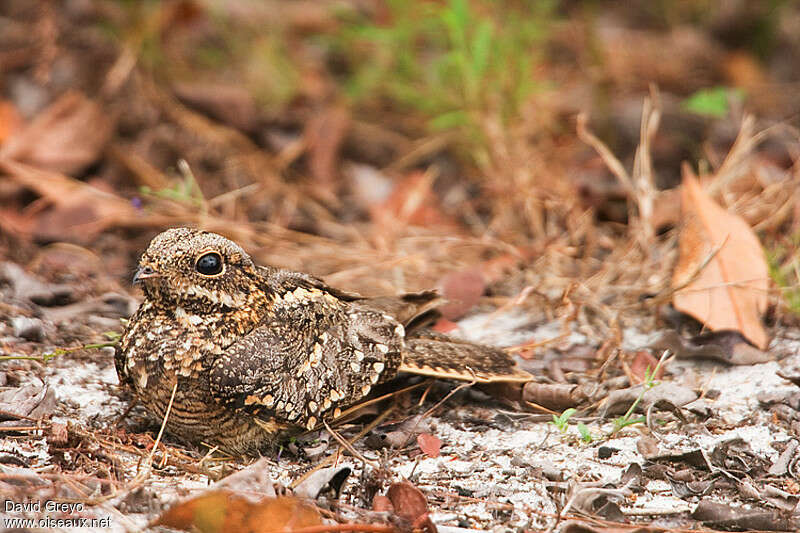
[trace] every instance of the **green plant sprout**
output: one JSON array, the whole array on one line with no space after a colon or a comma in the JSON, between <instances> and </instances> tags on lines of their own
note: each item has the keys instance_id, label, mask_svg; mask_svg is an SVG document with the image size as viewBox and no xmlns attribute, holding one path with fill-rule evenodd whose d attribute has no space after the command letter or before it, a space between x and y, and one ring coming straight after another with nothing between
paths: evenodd
<instances>
[{"instance_id":1,"label":"green plant sprout","mask_svg":"<svg viewBox=\"0 0 800 533\"><path fill-rule=\"evenodd\" d=\"M180 173L180 177L173 186L157 190L154 190L147 186L143 186L139 189L142 195L174 201L186 205L198 208L205 212L206 207L206 202L204 197L195 177L188 164L183 158L178 161L178 166Z\"/></svg>"},{"instance_id":2,"label":"green plant sprout","mask_svg":"<svg viewBox=\"0 0 800 533\"><path fill-rule=\"evenodd\" d=\"M112 347L116 345L121 335L117 332L110 331L102 333L110 342L98 343L91 343L71 348L57 348L51 352L45 353L39 356L28 356L0 355L0 361L11 360L33 360L45 363L56 357L82 350L91 349L99 349L107 347Z\"/></svg>"},{"instance_id":3,"label":"green plant sprout","mask_svg":"<svg viewBox=\"0 0 800 533\"><path fill-rule=\"evenodd\" d=\"M625 414L614 419L612 429L609 436L613 436L622 429L628 426L646 422L646 417L643 416L632 418L634 411L643 398L646 392L658 384L654 379L661 367L669 352L667 349L658 362L655 368L651 371L649 365L645 371L644 381L642 384L642 389L635 401L634 401Z\"/></svg>"},{"instance_id":4,"label":"green plant sprout","mask_svg":"<svg viewBox=\"0 0 800 533\"><path fill-rule=\"evenodd\" d=\"M741 100L744 96L744 92L740 89L733 89L721 86L712 88L698 90L687 98L683 103L683 108L688 111L700 115L715 118L724 118L730 113L730 103L732 99Z\"/></svg>"},{"instance_id":5,"label":"green plant sprout","mask_svg":"<svg viewBox=\"0 0 800 533\"><path fill-rule=\"evenodd\" d=\"M577 428L581 436L581 439L583 442L588 444L593 442L594 438L589 429L584 423L578 423Z\"/></svg>"},{"instance_id":6,"label":"green plant sprout","mask_svg":"<svg viewBox=\"0 0 800 533\"><path fill-rule=\"evenodd\" d=\"M549 423L554 425L562 434L566 433L568 426L568 422L570 418L577 410L573 408L568 408L559 415L553 414L552 417L553 419Z\"/></svg>"}]
</instances>

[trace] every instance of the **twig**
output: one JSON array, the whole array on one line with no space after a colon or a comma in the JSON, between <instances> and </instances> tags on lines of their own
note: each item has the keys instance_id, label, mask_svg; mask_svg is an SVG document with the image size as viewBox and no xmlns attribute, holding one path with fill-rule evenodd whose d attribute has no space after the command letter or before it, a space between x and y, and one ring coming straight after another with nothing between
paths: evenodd
<instances>
[{"instance_id":1,"label":"twig","mask_svg":"<svg viewBox=\"0 0 800 533\"><path fill-rule=\"evenodd\" d=\"M19 426L17 427L0 427L0 433L19 431L19 432L26 431L34 431L44 429L39 426Z\"/></svg>"},{"instance_id":2,"label":"twig","mask_svg":"<svg viewBox=\"0 0 800 533\"><path fill-rule=\"evenodd\" d=\"M474 380L468 383L463 383L458 386L448 393L443 399L438 402L424 413L422 415L419 420L426 418L428 416L445 402L456 393L461 390L475 385L478 381Z\"/></svg>"},{"instance_id":3,"label":"twig","mask_svg":"<svg viewBox=\"0 0 800 533\"><path fill-rule=\"evenodd\" d=\"M644 244L650 243L655 235L655 229L652 225L652 220L656 190L654 172L650 150L651 145L660 123L661 113L659 93L655 85L651 83L650 90L650 97L646 98L643 105L642 116L640 128L640 143L635 152L633 172L633 178L636 189L636 200L643 231Z\"/></svg>"},{"instance_id":4,"label":"twig","mask_svg":"<svg viewBox=\"0 0 800 533\"><path fill-rule=\"evenodd\" d=\"M577 133L579 138L584 142L592 146L612 173L617 177L632 199L635 198L635 190L633 182L627 171L619 160L608 147L587 128L588 116L584 113L580 113L577 118Z\"/></svg>"},{"instance_id":5,"label":"twig","mask_svg":"<svg viewBox=\"0 0 800 533\"><path fill-rule=\"evenodd\" d=\"M636 205L641 226L640 241L643 245L651 243L654 236L652 221L654 199L656 192L650 147L659 126L661 114L659 93L655 86L651 84L649 97L644 99L640 129L640 141L635 154L632 176L628 172L620 161L606 145L587 128L588 117L585 113L579 114L577 120L577 134L580 139L594 148L608 168L617 178L627 193L629 200Z\"/></svg>"},{"instance_id":6,"label":"twig","mask_svg":"<svg viewBox=\"0 0 800 533\"><path fill-rule=\"evenodd\" d=\"M390 415L393 410L393 406L389 408L367 425L354 437L348 441L351 445L360 439L384 421ZM336 453L327 457L317 465L305 473L296 480L290 484L290 488L294 489L315 472L328 465L334 462L338 456Z\"/></svg>"},{"instance_id":7,"label":"twig","mask_svg":"<svg viewBox=\"0 0 800 533\"><path fill-rule=\"evenodd\" d=\"M142 458L145 456L145 452L139 448L132 446L119 443L100 436L95 432L88 431L78 426L73 426L72 429L77 435L83 438L89 438L101 445L115 452L120 451L136 455ZM174 447L169 447L173 450L168 464L189 473L196 474L206 474L203 470L196 468L196 459L182 453ZM172 458L177 458L182 461L178 461Z\"/></svg>"},{"instance_id":8,"label":"twig","mask_svg":"<svg viewBox=\"0 0 800 533\"><path fill-rule=\"evenodd\" d=\"M362 461L363 463L368 464L374 468L378 469L381 466L373 460L368 459L359 452L349 443L334 430L329 425L326 421L323 420L323 424L325 428L329 433L338 443L355 457Z\"/></svg>"},{"instance_id":9,"label":"twig","mask_svg":"<svg viewBox=\"0 0 800 533\"><path fill-rule=\"evenodd\" d=\"M656 306L660 305L671 298L676 293L684 289L696 280L702 271L721 250L727 242L729 236L726 236L723 242L718 246L711 250L707 256L703 260L686 279L674 287L669 288L669 290L649 300L648 305L652 306ZM707 288L703 288L702 290L707 290Z\"/></svg>"},{"instance_id":10,"label":"twig","mask_svg":"<svg viewBox=\"0 0 800 533\"><path fill-rule=\"evenodd\" d=\"M506 353L513 354L521 352L526 350L538 348L554 343L562 341L570 335L570 333L563 333L555 337L538 341L533 341L519 345L508 347L503 349Z\"/></svg>"},{"instance_id":11,"label":"twig","mask_svg":"<svg viewBox=\"0 0 800 533\"><path fill-rule=\"evenodd\" d=\"M380 396L355 405L342 412L336 419L336 423L341 423L346 420L347 417L368 406L379 402L383 400L421 387L433 383L434 380L430 379L421 382Z\"/></svg>"},{"instance_id":12,"label":"twig","mask_svg":"<svg viewBox=\"0 0 800 533\"><path fill-rule=\"evenodd\" d=\"M397 531L394 526L382 524L361 524L346 523L342 524L338 524L311 526L293 529L277 529L272 531L275 533L315 533L338 532L352 531L382 533L391 533Z\"/></svg>"},{"instance_id":13,"label":"twig","mask_svg":"<svg viewBox=\"0 0 800 533\"><path fill-rule=\"evenodd\" d=\"M47 362L51 359L61 355L65 355L74 352L86 349L97 349L116 346L117 341L110 341L112 342L88 344L72 348L58 348L53 351L45 353L39 356L8 356L4 355L0 356L0 361L7 360L32 360L36 361Z\"/></svg>"}]
</instances>

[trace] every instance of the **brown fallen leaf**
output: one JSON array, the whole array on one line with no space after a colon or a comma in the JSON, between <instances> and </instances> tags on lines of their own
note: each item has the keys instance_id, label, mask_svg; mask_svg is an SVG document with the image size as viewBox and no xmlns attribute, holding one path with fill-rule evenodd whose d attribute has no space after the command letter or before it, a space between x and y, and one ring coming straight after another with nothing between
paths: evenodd
<instances>
[{"instance_id":1,"label":"brown fallen leaf","mask_svg":"<svg viewBox=\"0 0 800 533\"><path fill-rule=\"evenodd\" d=\"M439 281L439 288L447 303L439 308L444 318L448 320L456 320L466 314L480 300L486 289L486 280L480 268L474 267L465 270L450 272Z\"/></svg>"},{"instance_id":2,"label":"brown fallen leaf","mask_svg":"<svg viewBox=\"0 0 800 533\"><path fill-rule=\"evenodd\" d=\"M422 433L417 436L417 442L423 453L430 457L434 458L439 456L442 444L440 439L433 435L426 433Z\"/></svg>"},{"instance_id":3,"label":"brown fallen leaf","mask_svg":"<svg viewBox=\"0 0 800 533\"><path fill-rule=\"evenodd\" d=\"M45 170L0 156L0 173L4 173L18 183L36 192L52 204L52 208L37 214L33 231L36 235L53 240L86 239L108 227L122 223L131 223L142 218L130 202L112 193L57 172Z\"/></svg>"},{"instance_id":4,"label":"brown fallen leaf","mask_svg":"<svg viewBox=\"0 0 800 533\"><path fill-rule=\"evenodd\" d=\"M39 168L71 174L75 174L94 162L99 156L110 137L113 129L113 119L96 103L81 93L69 91L36 116L29 124L7 140L0 150L0 156L29 164Z\"/></svg>"},{"instance_id":5,"label":"brown fallen leaf","mask_svg":"<svg viewBox=\"0 0 800 533\"><path fill-rule=\"evenodd\" d=\"M649 352L645 350L641 350L636 352L630 365L631 374L636 378L634 384L645 382L646 372L652 372L658 364L658 360ZM663 377L664 369L662 365L654 379L660 379Z\"/></svg>"},{"instance_id":6,"label":"brown fallen leaf","mask_svg":"<svg viewBox=\"0 0 800 533\"><path fill-rule=\"evenodd\" d=\"M680 359L711 359L733 365L748 365L764 363L774 359L768 352L757 349L749 344L739 331L725 330L721 330L703 334L686 340L675 331L667 331L651 343L648 348L657 352L668 349Z\"/></svg>"},{"instance_id":7,"label":"brown fallen leaf","mask_svg":"<svg viewBox=\"0 0 800 533\"><path fill-rule=\"evenodd\" d=\"M377 512L385 512L394 513L394 509L393 505L388 497L380 494L376 494L373 499L372 505L372 509Z\"/></svg>"},{"instance_id":8,"label":"brown fallen leaf","mask_svg":"<svg viewBox=\"0 0 800 533\"><path fill-rule=\"evenodd\" d=\"M54 390L46 384L40 381L38 383L34 382L21 387L5 390L0 395L0 426L9 427L20 426L19 419L34 419L48 417L54 410L57 402Z\"/></svg>"},{"instance_id":9,"label":"brown fallen leaf","mask_svg":"<svg viewBox=\"0 0 800 533\"><path fill-rule=\"evenodd\" d=\"M637 450L645 459L650 459L650 458L658 456L659 450L658 440L652 437L648 436L644 436L639 438L636 444Z\"/></svg>"},{"instance_id":10,"label":"brown fallen leaf","mask_svg":"<svg viewBox=\"0 0 800 533\"><path fill-rule=\"evenodd\" d=\"M309 167L316 184L323 188L323 192L334 193L339 186L337 172L340 149L350 126L350 115L346 108L339 106L334 106L317 115L308 122L305 133L305 137L309 152Z\"/></svg>"},{"instance_id":11,"label":"brown fallen leaf","mask_svg":"<svg viewBox=\"0 0 800 533\"><path fill-rule=\"evenodd\" d=\"M609 393L600 412L600 417L605 417L623 414L635 403L637 404L636 412L646 412L650 406L657 406L663 402L669 405L680 407L696 400L699 396L695 391L687 387L671 382L662 382L656 387L647 389L640 385L615 390Z\"/></svg>"},{"instance_id":12,"label":"brown fallen leaf","mask_svg":"<svg viewBox=\"0 0 800 533\"><path fill-rule=\"evenodd\" d=\"M196 81L177 83L172 87L176 96L183 102L205 113L213 118L243 131L253 131L257 125L259 117L257 105L250 91L241 86L230 83L211 83Z\"/></svg>"},{"instance_id":13,"label":"brown fallen leaf","mask_svg":"<svg viewBox=\"0 0 800 533\"><path fill-rule=\"evenodd\" d=\"M366 440L366 444L373 449L380 449L388 447L395 449L400 449L412 443L421 434L431 430L431 425L429 420L419 415L409 418L392 427L388 430L380 429L375 430Z\"/></svg>"},{"instance_id":14,"label":"brown fallen leaf","mask_svg":"<svg viewBox=\"0 0 800 533\"><path fill-rule=\"evenodd\" d=\"M428 511L427 501L423 493L411 483L407 481L402 481L391 485L387 491L387 495L392 505L397 516L411 523L413 529L420 529L428 533L437 533L436 527L431 520Z\"/></svg>"},{"instance_id":15,"label":"brown fallen leaf","mask_svg":"<svg viewBox=\"0 0 800 533\"><path fill-rule=\"evenodd\" d=\"M230 491L209 491L199 496L173 506L154 521L151 526L163 526L190 531L199 531L203 533L220 533L232 531L259 533L293 530L310 526L322 525L322 518L315 507L297 498L291 497L265 498L257 503L253 503L242 496Z\"/></svg>"},{"instance_id":16,"label":"brown fallen leaf","mask_svg":"<svg viewBox=\"0 0 800 533\"><path fill-rule=\"evenodd\" d=\"M768 269L764 253L759 241L752 229L743 219L719 206L703 191L691 169L683 166L682 213L685 221L681 233L679 245L680 257L673 274L672 285L677 289L673 297L673 305L680 311L692 316L713 330L728 329L738 330L757 347L765 349L770 341L760 319L767 305Z\"/></svg>"},{"instance_id":17,"label":"brown fallen leaf","mask_svg":"<svg viewBox=\"0 0 800 533\"><path fill-rule=\"evenodd\" d=\"M604 525L592 524L582 522L575 520L564 522L560 533L668 533L668 530L658 527L650 527L644 526L636 528L626 527L612 527Z\"/></svg>"},{"instance_id":18,"label":"brown fallen leaf","mask_svg":"<svg viewBox=\"0 0 800 533\"><path fill-rule=\"evenodd\" d=\"M525 384L523 388L522 400L545 408L560 412L569 407L575 407L588 398L582 386L571 384L555 384L537 383L532 381Z\"/></svg>"},{"instance_id":19,"label":"brown fallen leaf","mask_svg":"<svg viewBox=\"0 0 800 533\"><path fill-rule=\"evenodd\" d=\"M444 318L440 318L434 325L432 329L438 332L443 333L447 333L452 331L458 329L458 324Z\"/></svg>"},{"instance_id":20,"label":"brown fallen leaf","mask_svg":"<svg viewBox=\"0 0 800 533\"><path fill-rule=\"evenodd\" d=\"M373 206L370 211L378 235L390 238L397 232L398 228L406 225L424 227L434 227L455 232L460 232L460 226L456 220L444 212L439 198L433 189L436 174L432 171L413 171L397 182L388 198L381 204Z\"/></svg>"},{"instance_id":21,"label":"brown fallen leaf","mask_svg":"<svg viewBox=\"0 0 800 533\"><path fill-rule=\"evenodd\" d=\"M528 251L520 249L518 254L504 254L463 269L450 272L441 278L437 287L448 303L438 308L445 320L456 320L467 314L480 300L489 285L506 278L509 274L522 260L528 256ZM519 297L512 301L509 306L518 305L530 291L523 290Z\"/></svg>"},{"instance_id":22,"label":"brown fallen leaf","mask_svg":"<svg viewBox=\"0 0 800 533\"><path fill-rule=\"evenodd\" d=\"M754 509L747 507L737 507L722 503L715 502L710 499L702 499L690 516L694 519L702 522L704 526L722 530L730 530L797 531L797 520L787 516L777 510Z\"/></svg>"},{"instance_id":23,"label":"brown fallen leaf","mask_svg":"<svg viewBox=\"0 0 800 533\"><path fill-rule=\"evenodd\" d=\"M0 100L0 146L9 138L13 136L22 129L24 121L13 103L7 100Z\"/></svg>"}]
</instances>

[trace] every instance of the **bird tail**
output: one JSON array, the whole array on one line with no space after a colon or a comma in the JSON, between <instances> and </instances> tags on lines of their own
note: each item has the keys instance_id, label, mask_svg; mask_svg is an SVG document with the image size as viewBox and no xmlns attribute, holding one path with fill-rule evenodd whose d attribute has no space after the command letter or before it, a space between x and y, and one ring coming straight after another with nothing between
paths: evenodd
<instances>
[{"instance_id":1,"label":"bird tail","mask_svg":"<svg viewBox=\"0 0 800 533\"><path fill-rule=\"evenodd\" d=\"M405 340L404 359L399 371L445 379L483 383L506 382L526 382L532 380L532 375L516 367L514 360L507 354L499 349L449 337L426 329Z\"/></svg>"}]
</instances>

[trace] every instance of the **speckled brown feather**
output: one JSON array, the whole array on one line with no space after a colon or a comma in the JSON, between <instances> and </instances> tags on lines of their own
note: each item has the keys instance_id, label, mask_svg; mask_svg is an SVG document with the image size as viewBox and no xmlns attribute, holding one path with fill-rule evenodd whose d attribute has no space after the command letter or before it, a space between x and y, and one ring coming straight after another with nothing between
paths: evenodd
<instances>
[{"instance_id":1,"label":"speckled brown feather","mask_svg":"<svg viewBox=\"0 0 800 533\"><path fill-rule=\"evenodd\" d=\"M367 299L329 287L309 275L267 267L258 267L238 245L218 235L180 227L154 237L139 265L149 273L143 281L145 300L130 321L116 350L115 363L120 380L155 417L163 418L173 389L177 384L175 399L166 425L169 432L188 441L212 443L234 453L257 453L273 444L278 434L315 426L320 420L336 418L345 408L361 401L374 385L394 378L399 371L479 382L528 380L530 376L515 369L512 359L499 350L447 337L425 329L437 315L438 296L433 291L387 298ZM225 267L218 275L206 276L194 269L198 258L209 251L221 254Z\"/></svg>"}]
</instances>

